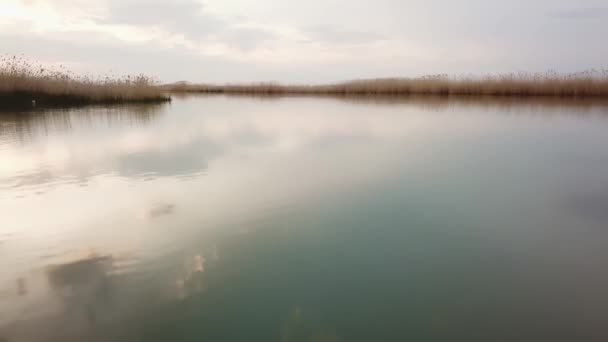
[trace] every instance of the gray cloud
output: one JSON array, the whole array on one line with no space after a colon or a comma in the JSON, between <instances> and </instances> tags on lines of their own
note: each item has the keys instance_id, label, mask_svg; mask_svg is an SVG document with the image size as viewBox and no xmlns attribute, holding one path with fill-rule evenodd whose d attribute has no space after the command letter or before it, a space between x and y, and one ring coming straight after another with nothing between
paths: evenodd
<instances>
[{"instance_id":1,"label":"gray cloud","mask_svg":"<svg viewBox=\"0 0 608 342\"><path fill-rule=\"evenodd\" d=\"M308 27L303 29L304 33L309 37L311 41L316 41L331 44L366 44L375 42L386 38L382 35L374 32L366 31L361 31L326 25L316 26Z\"/></svg>"},{"instance_id":2,"label":"gray cloud","mask_svg":"<svg viewBox=\"0 0 608 342\"><path fill-rule=\"evenodd\" d=\"M551 13L552 16L563 19L591 19L608 18L608 7L594 7L590 8L580 8L564 10L555 11Z\"/></svg>"},{"instance_id":3,"label":"gray cloud","mask_svg":"<svg viewBox=\"0 0 608 342\"><path fill-rule=\"evenodd\" d=\"M248 28L236 27L237 23L219 17L205 11L205 5L199 1L185 0L174 2L170 2L159 0L146 1L136 0L128 0L124 1L111 1L109 15L103 20L107 23L141 26L159 27L170 32L183 35L187 38L198 42L208 40L222 43L245 51L254 49L263 43L277 38L276 34L267 30L256 28Z\"/></svg>"},{"instance_id":4,"label":"gray cloud","mask_svg":"<svg viewBox=\"0 0 608 342\"><path fill-rule=\"evenodd\" d=\"M68 34L52 36L27 33L11 34L0 32L0 54L23 54L37 61L64 63L70 67L73 62L82 65L86 71L95 75L106 75L110 69L119 74L142 73L157 77L164 82L187 80L194 82L240 82L276 80L283 80L285 75L294 75L304 81L312 81L309 77L313 75L319 76L319 67L311 65L302 70L294 71L295 65L279 67L272 65L239 62L223 56L209 56L181 47L167 48L151 42L127 42L114 39L110 35L81 31ZM336 71L333 66L329 71Z\"/></svg>"},{"instance_id":5,"label":"gray cloud","mask_svg":"<svg viewBox=\"0 0 608 342\"><path fill-rule=\"evenodd\" d=\"M137 0L126 0L124 1L111 1L109 4L109 13L105 20L105 22L131 25L136 26L153 26L160 27L169 31L182 34L190 38L199 39L224 30L228 28L230 24L223 20L205 12L203 4L197 1L187 0L175 2L171 2L160 0L145 1Z\"/></svg>"},{"instance_id":6,"label":"gray cloud","mask_svg":"<svg viewBox=\"0 0 608 342\"><path fill-rule=\"evenodd\" d=\"M254 28L232 28L221 33L219 39L230 42L233 45L243 50L250 50L255 48L263 43L278 38L275 34L266 30Z\"/></svg>"}]
</instances>

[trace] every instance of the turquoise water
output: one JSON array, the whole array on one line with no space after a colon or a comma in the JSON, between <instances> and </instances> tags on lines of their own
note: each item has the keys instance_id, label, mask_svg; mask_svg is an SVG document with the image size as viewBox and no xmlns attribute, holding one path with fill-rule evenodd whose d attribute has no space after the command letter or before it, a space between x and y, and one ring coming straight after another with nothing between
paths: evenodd
<instances>
[{"instance_id":1,"label":"turquoise water","mask_svg":"<svg viewBox=\"0 0 608 342\"><path fill-rule=\"evenodd\" d=\"M9 113L0 116L0 341L397 341L594 340L608 336L608 108L605 103L504 100L484 101L404 99L258 98L213 96L175 98L172 104Z\"/></svg>"}]
</instances>

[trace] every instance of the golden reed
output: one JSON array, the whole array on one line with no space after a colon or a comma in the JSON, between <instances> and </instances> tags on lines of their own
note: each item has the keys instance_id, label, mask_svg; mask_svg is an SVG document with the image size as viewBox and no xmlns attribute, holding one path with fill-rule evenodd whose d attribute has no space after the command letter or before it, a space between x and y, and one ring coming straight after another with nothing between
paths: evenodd
<instances>
[{"instance_id":1,"label":"golden reed","mask_svg":"<svg viewBox=\"0 0 608 342\"><path fill-rule=\"evenodd\" d=\"M8 107L12 106L21 107L36 105L58 106L76 104L103 103L152 102L167 101L171 99L164 94L164 90L157 86L153 79L144 75L128 76L118 78L107 76L94 78L86 76L77 76L62 66L56 69L52 69L37 65L20 56L5 56L0 58L0 107Z\"/></svg>"},{"instance_id":2,"label":"golden reed","mask_svg":"<svg viewBox=\"0 0 608 342\"><path fill-rule=\"evenodd\" d=\"M608 98L608 70L592 70L583 72L568 74L561 74L550 72L540 74L524 73L515 73L481 76L483 77L467 76L452 78L445 75L434 75L417 78L396 78L357 80L325 85L284 85L276 83L228 84L221 85L205 84L189 84L185 82L180 82L164 86L168 91L177 92L222 93L231 94L258 94L279 95L283 94L306 95L432 95L503 96L526 97L536 96L555 97L599 97Z\"/></svg>"}]
</instances>

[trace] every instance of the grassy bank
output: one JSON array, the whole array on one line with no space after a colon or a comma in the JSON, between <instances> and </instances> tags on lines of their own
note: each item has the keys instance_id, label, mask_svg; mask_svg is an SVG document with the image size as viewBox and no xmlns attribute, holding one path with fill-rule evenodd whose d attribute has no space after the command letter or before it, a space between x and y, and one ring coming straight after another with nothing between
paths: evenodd
<instances>
[{"instance_id":1,"label":"grassy bank","mask_svg":"<svg viewBox=\"0 0 608 342\"><path fill-rule=\"evenodd\" d=\"M164 86L167 90L174 92L189 92L210 93L287 95L291 94L308 95L432 95L447 96L451 95L470 96L559 97L591 97L608 98L608 71L591 71L569 74L546 73L538 74L517 73L494 75L479 77L470 76L453 78L445 75L436 75L417 78L401 78L358 80L324 85L285 85L274 83L240 84L226 84L222 85L204 84L190 84L182 82Z\"/></svg>"},{"instance_id":2,"label":"grassy bank","mask_svg":"<svg viewBox=\"0 0 608 342\"><path fill-rule=\"evenodd\" d=\"M0 58L0 109L23 109L35 107L55 107L94 104L107 104L155 102L169 101L170 97L166 95L164 90L156 85L152 79L143 75L120 77L122 78L102 77L97 78L77 76L61 67L57 69L49 69L31 62L26 59L14 56Z\"/></svg>"}]
</instances>

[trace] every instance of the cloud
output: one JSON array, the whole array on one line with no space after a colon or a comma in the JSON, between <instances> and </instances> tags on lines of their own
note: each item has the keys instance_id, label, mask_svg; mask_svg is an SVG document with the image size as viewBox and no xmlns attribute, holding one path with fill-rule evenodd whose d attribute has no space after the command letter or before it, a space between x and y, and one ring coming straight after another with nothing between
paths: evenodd
<instances>
[{"instance_id":1,"label":"cloud","mask_svg":"<svg viewBox=\"0 0 608 342\"><path fill-rule=\"evenodd\" d=\"M0 39L3 43L0 52L10 54L24 54L47 65L61 63L77 73L88 73L104 75L111 69L120 74L135 73L144 73L159 77L164 80L200 78L197 76L205 72L205 67L222 70L237 70L242 72L237 65L224 58L207 56L181 47L168 48L153 42L128 42L115 39L109 36L93 32L72 32L68 35L54 35L26 33L22 34L10 34L0 33ZM78 38L88 35L89 39L82 39Z\"/></svg>"},{"instance_id":2,"label":"cloud","mask_svg":"<svg viewBox=\"0 0 608 342\"><path fill-rule=\"evenodd\" d=\"M328 44L337 44L362 45L372 43L385 39L384 35L369 31L361 31L326 25L316 26L308 27L303 29L304 34L311 40Z\"/></svg>"},{"instance_id":3,"label":"cloud","mask_svg":"<svg viewBox=\"0 0 608 342\"><path fill-rule=\"evenodd\" d=\"M267 30L256 28L233 28L221 33L219 38L243 50L252 50L265 42L270 41L278 37L277 35Z\"/></svg>"},{"instance_id":4,"label":"cloud","mask_svg":"<svg viewBox=\"0 0 608 342\"><path fill-rule=\"evenodd\" d=\"M68 64L75 72L104 73L110 69L120 72L142 72L158 76L165 82L184 80L195 82L254 82L268 80L315 83L368 77L413 76L428 73L474 73L556 69L564 72L604 66L608 50L599 43L607 33L608 7L599 0L547 0L529 1L467 0L464 4L433 0L382 0L370 7L367 0L297 1L185 0L0 0L0 53L24 53L33 59L44 62Z\"/></svg>"},{"instance_id":5,"label":"cloud","mask_svg":"<svg viewBox=\"0 0 608 342\"><path fill-rule=\"evenodd\" d=\"M229 27L230 24L219 18L204 11L204 5L197 1L186 0L184 1L173 2L154 0L150 1L132 0L124 1L110 1L108 12L103 21L114 24L123 24L137 26L152 26L159 27L171 32L182 34L190 38L199 39L224 30Z\"/></svg>"},{"instance_id":6,"label":"cloud","mask_svg":"<svg viewBox=\"0 0 608 342\"><path fill-rule=\"evenodd\" d=\"M157 27L174 34L182 35L188 39L198 43L211 43L224 45L244 51L252 50L265 42L272 40L278 37L276 33L266 29L255 27L243 27L233 20L228 20L207 11L204 4L199 1L187 0L172 2L157 0L148 1L136 0L128 0L124 1L110 1L108 13L102 22L112 24L121 24L142 27Z\"/></svg>"},{"instance_id":7,"label":"cloud","mask_svg":"<svg viewBox=\"0 0 608 342\"><path fill-rule=\"evenodd\" d=\"M562 10L552 12L551 15L558 18L565 19L591 19L608 18L608 7L595 7L591 8L581 8Z\"/></svg>"},{"instance_id":8,"label":"cloud","mask_svg":"<svg viewBox=\"0 0 608 342\"><path fill-rule=\"evenodd\" d=\"M38 10L42 10L49 14L48 10L54 10L55 12L72 19L80 19L90 17L98 17L103 12L105 0L20 0L19 2L30 12ZM2 0L5 1L12 1L10 0Z\"/></svg>"}]
</instances>

